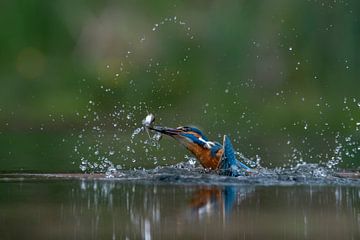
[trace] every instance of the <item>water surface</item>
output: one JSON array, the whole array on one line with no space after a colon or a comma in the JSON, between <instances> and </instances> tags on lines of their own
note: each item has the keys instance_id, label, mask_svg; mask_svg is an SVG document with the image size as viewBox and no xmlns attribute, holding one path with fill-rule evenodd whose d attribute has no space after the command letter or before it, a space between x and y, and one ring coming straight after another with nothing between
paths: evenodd
<instances>
[{"instance_id":1,"label":"water surface","mask_svg":"<svg viewBox=\"0 0 360 240\"><path fill-rule=\"evenodd\" d=\"M184 169L164 169L144 171L125 171L110 179L104 174L48 174L32 175L22 174L2 175L0 179L0 225L1 239L175 239L250 239L360 239L360 188L356 179L329 178L324 182L313 179L309 181L302 178L298 180L292 178L256 177L230 178Z\"/></svg>"}]
</instances>

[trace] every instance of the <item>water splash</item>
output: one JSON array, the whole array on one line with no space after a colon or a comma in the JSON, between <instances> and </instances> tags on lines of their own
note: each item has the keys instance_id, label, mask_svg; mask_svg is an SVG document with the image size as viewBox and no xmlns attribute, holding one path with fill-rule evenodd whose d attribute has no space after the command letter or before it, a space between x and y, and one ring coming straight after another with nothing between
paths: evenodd
<instances>
[{"instance_id":1,"label":"water splash","mask_svg":"<svg viewBox=\"0 0 360 240\"><path fill-rule=\"evenodd\" d=\"M136 128L132 134L131 136L131 140L133 140L136 136L137 135L141 133L143 131L144 131L145 128L143 127L138 127L140 128Z\"/></svg>"},{"instance_id":2,"label":"water splash","mask_svg":"<svg viewBox=\"0 0 360 240\"><path fill-rule=\"evenodd\" d=\"M131 134L126 136L126 132L121 126L126 128L140 124L139 113L144 111L145 107L132 107L128 109L116 107L116 110L108 115L102 116L92 109L96 105L94 101L89 101L88 113L80 117L87 120L86 126L79 135L78 143L75 147L74 150L81 159L80 169L85 172L107 172L110 178L119 169L126 167L123 163L115 164L121 157L121 162L128 161L135 164L142 152L145 161L152 161L156 167L160 163L158 155L153 155L152 152L161 149L159 141L161 137L161 133L156 133L152 135L147 132L147 128L143 125L136 127ZM284 171L304 169L302 166L307 166L313 164L317 164L318 171L312 170L315 176L326 176L328 171L332 172L336 169L347 159L356 157L360 147L357 139L353 134L345 135L337 131L332 144L328 137L322 140L327 143L328 149L324 154L318 153L316 149L309 144L310 139L306 134L302 139L298 140L288 134L288 138L283 144L291 149L290 155L283 155L288 158L288 162L284 163L281 167L274 168ZM236 154L239 160L243 161L252 167L266 168L260 165L262 157L256 153L254 158L246 158L243 153L238 151ZM314 124L304 120L293 123L293 127L298 127L302 128L304 132L313 130ZM326 121L323 129L318 130L317 135L322 136L331 130ZM350 124L357 133L358 131L358 125L356 120L350 120ZM90 135L95 138L93 144L88 144L85 139ZM190 159L188 164L181 164L178 166L183 166L192 167L194 159ZM116 144L121 140L127 143L123 146ZM344 111L351 113L350 107L345 106ZM108 125L102 118L107 119ZM350 125L343 123L346 128ZM110 134L107 132L111 125ZM358 102L355 102L356 107L358 108ZM344 101L346 105L349 102ZM115 132L121 132L121 135ZM307 128L303 128L304 124ZM110 140L106 140L110 136ZM107 142L106 146L103 142ZM187 159L187 155L183 158Z\"/></svg>"},{"instance_id":3,"label":"water splash","mask_svg":"<svg viewBox=\"0 0 360 240\"><path fill-rule=\"evenodd\" d=\"M331 170L335 169L348 160L353 160L360 156L359 137L360 119L357 118L360 107L360 103L356 98L345 97L343 103L344 120L341 127L349 131L339 131L339 126L332 126L331 116L327 115L333 104L322 97L313 106L317 122L312 119L299 119L285 126L281 126L279 130L285 137L277 140L273 145L277 145L277 151L283 153L283 159L273 157L272 152L265 146L261 146L249 140L264 123L254 117L265 119L252 109L250 105L242 102L240 96L243 91L259 90L261 87L251 77L243 80L237 86L229 80L222 90L229 98L233 97L232 104L239 106L240 117L238 122L230 123L216 113L219 108L225 108L224 102L217 106L205 99L203 111L207 118L214 118L213 129L220 129L225 125L232 124L246 128L246 135L237 129L238 142L249 142L247 151L237 152L238 158L253 167L262 167L262 165L277 169L288 170L302 169L309 164L318 164L319 175L323 174L324 169ZM78 114L86 123L78 137L78 141L74 149L81 162L80 169L86 172L113 172L113 169L131 168L133 163L153 161L153 166L157 167L160 161L159 154L152 154L161 149L159 142L162 134L140 134L147 130L140 122L140 115L149 111L145 104L117 103L111 113L107 115L96 111L96 100L89 100L87 114ZM175 81L175 77L182 73L182 69L177 66L170 71L167 65L162 63L156 56L147 56L144 71L150 75L153 74L158 81L162 83L157 86L153 86L152 93L157 93L167 86L165 80ZM144 44L154 35L164 30L166 25L180 26L189 41L195 38L191 27L184 21L175 16L165 18L153 26L149 35L141 34L139 45ZM297 95L300 104L308 104L311 108L311 99L299 93L278 89L273 93L280 103L273 110L274 112L290 102L290 96ZM130 74L134 61L134 57L137 53L135 48L126 51L125 59L121 61L121 67L114 72L114 80L120 79L123 73ZM129 84L133 93L138 93L137 79L130 77ZM183 62L189 62L191 47L184 49ZM301 70L300 66L305 65L303 61L295 60L297 70ZM113 94L112 89L101 86L102 90L107 94ZM172 106L170 104L165 106L159 106L157 110L163 110ZM294 53L297 47L289 45L288 50ZM106 68L109 72L113 67L107 64ZM281 163L281 167L277 167L275 161ZM163 162L170 160L162 157ZM171 94L170 88L165 94ZM256 156L249 159L244 156ZM182 157L176 161L182 163ZM319 77L314 72L315 80ZM290 134L297 131L298 135ZM188 167L195 165L189 163ZM264 97L263 102L268 101ZM313 146L322 146L317 148Z\"/></svg>"}]
</instances>

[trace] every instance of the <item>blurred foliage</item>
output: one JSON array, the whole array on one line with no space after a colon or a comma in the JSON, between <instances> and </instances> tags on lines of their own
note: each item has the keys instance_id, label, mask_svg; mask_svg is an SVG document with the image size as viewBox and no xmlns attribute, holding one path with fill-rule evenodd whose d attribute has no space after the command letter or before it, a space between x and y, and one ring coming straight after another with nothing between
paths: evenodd
<instances>
[{"instance_id":1,"label":"blurred foliage","mask_svg":"<svg viewBox=\"0 0 360 240\"><path fill-rule=\"evenodd\" d=\"M359 16L360 2L355 0L317 1L260 0L206 1L80 1L8 0L0 2L0 43L1 47L0 64L0 151L1 171L78 171L79 158L73 154L78 134L85 128L87 120L79 116L86 114L89 100L96 103L95 110L100 116L112 112L115 106L135 107L145 103L147 111L153 112L163 124L171 126L194 124L200 126L210 138L221 139L221 134L229 134L243 154L250 156L260 155L265 165L273 164L278 165L292 158L293 151L302 152L303 161L325 161L334 154L328 149L335 149L339 144L334 138L340 133L339 141L352 142L342 149L347 157L344 167L357 167L359 154L356 150L360 140L357 124L360 120L359 66L360 40ZM121 138L128 139L147 112L133 109L132 124L119 123L118 128L123 129ZM126 152L119 155L115 162L121 164ZM138 161L135 165L148 167L149 163ZM183 155L184 151L172 149L168 155L178 151ZM166 163L180 162L178 158ZM157 154L166 155L166 149ZM136 153L142 155L141 148Z\"/></svg>"}]
</instances>

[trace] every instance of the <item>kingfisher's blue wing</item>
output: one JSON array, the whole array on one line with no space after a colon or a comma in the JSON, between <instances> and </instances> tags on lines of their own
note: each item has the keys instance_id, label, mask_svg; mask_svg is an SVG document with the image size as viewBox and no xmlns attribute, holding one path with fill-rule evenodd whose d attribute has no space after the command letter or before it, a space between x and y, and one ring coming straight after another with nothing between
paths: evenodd
<instances>
[{"instance_id":1,"label":"kingfisher's blue wing","mask_svg":"<svg viewBox=\"0 0 360 240\"><path fill-rule=\"evenodd\" d=\"M250 168L243 163L237 160L235 154L234 150L229 137L225 135L224 137L223 144L224 152L220 161L218 169L219 170L221 175L233 176L237 176L242 175L246 172L251 170Z\"/></svg>"}]
</instances>

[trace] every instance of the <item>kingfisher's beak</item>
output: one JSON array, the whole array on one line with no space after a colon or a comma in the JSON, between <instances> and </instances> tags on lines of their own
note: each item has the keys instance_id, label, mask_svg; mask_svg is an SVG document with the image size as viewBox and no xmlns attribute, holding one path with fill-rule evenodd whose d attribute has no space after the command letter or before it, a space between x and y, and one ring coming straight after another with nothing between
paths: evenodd
<instances>
[{"instance_id":1,"label":"kingfisher's beak","mask_svg":"<svg viewBox=\"0 0 360 240\"><path fill-rule=\"evenodd\" d=\"M179 135L182 131L178 129L174 128L171 128L159 126L149 126L148 128L151 130L161 133L166 135L173 136Z\"/></svg>"}]
</instances>

